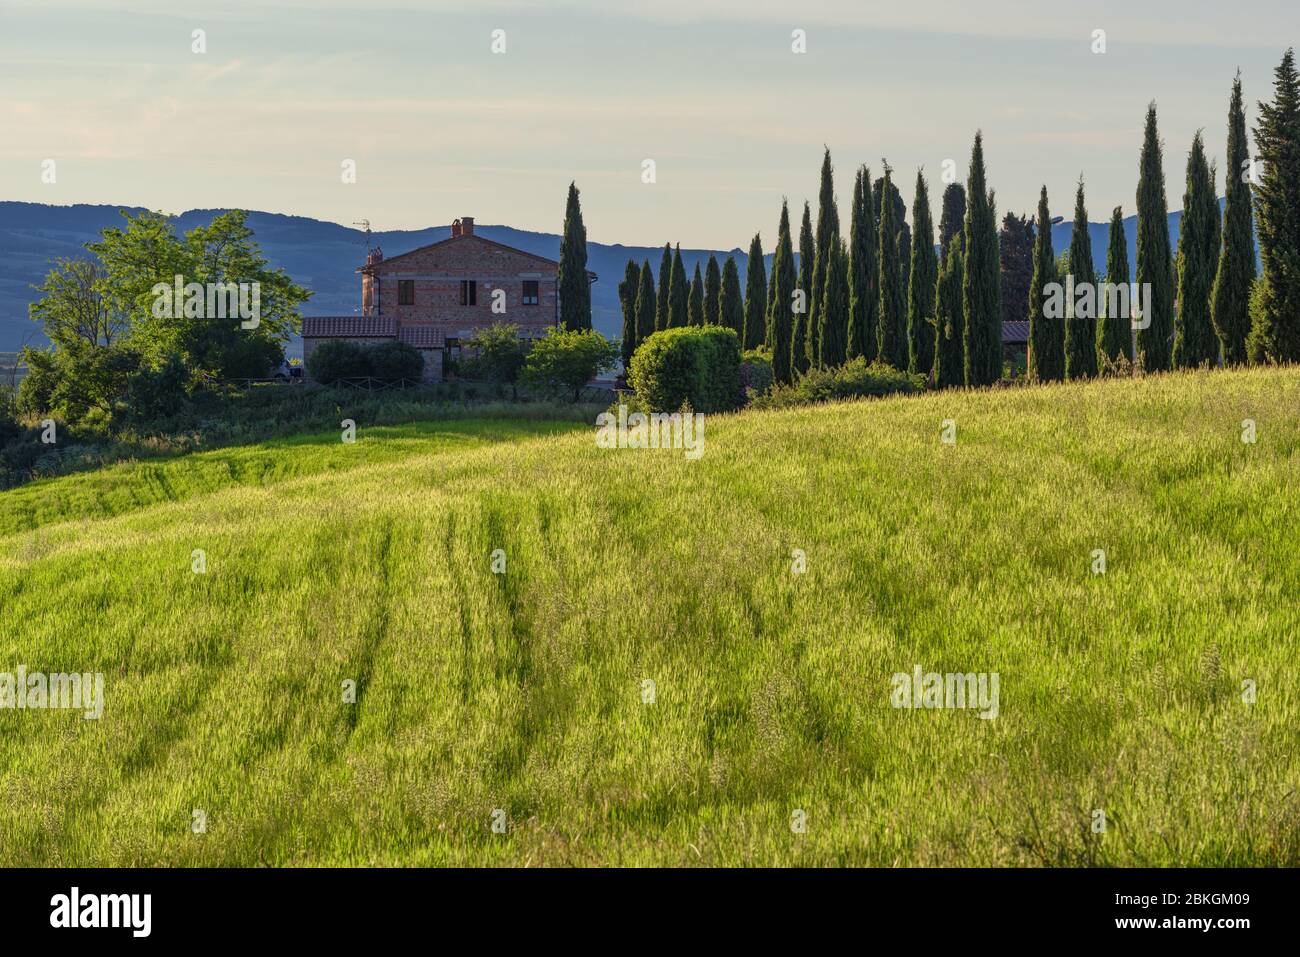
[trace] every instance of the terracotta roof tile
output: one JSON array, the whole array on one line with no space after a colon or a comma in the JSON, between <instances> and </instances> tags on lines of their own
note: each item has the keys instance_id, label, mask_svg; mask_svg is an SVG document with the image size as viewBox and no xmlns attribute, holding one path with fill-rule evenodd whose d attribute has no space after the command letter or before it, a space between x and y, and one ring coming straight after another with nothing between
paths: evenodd
<instances>
[{"instance_id":1,"label":"terracotta roof tile","mask_svg":"<svg viewBox=\"0 0 1300 957\"><path fill-rule=\"evenodd\" d=\"M1003 321L1002 326L1002 343L1024 343L1028 341L1029 331L1029 321Z\"/></svg>"},{"instance_id":2,"label":"terracotta roof tile","mask_svg":"<svg viewBox=\"0 0 1300 957\"><path fill-rule=\"evenodd\" d=\"M357 316L326 316L324 317L304 317L302 329L303 338L356 338L371 337L392 338L397 335L396 319L388 318Z\"/></svg>"},{"instance_id":3,"label":"terracotta roof tile","mask_svg":"<svg viewBox=\"0 0 1300 957\"><path fill-rule=\"evenodd\" d=\"M399 341L418 349L443 348L445 341L443 330L430 325L403 325L398 332Z\"/></svg>"}]
</instances>

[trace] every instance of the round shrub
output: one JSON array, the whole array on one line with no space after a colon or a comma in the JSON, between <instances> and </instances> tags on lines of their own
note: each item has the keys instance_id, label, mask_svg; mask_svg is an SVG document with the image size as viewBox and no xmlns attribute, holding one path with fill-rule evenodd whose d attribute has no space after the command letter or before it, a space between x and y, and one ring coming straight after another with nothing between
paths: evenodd
<instances>
[{"instance_id":1,"label":"round shrub","mask_svg":"<svg viewBox=\"0 0 1300 957\"><path fill-rule=\"evenodd\" d=\"M744 394L742 386L740 340L733 329L711 325L678 327L656 332L645 339L633 354L628 380L640 400L652 411L678 411L686 402L694 412L710 413L735 410L741 404Z\"/></svg>"},{"instance_id":2,"label":"round shrub","mask_svg":"<svg viewBox=\"0 0 1300 957\"><path fill-rule=\"evenodd\" d=\"M763 395L769 391L774 381L774 376L771 353L760 348L744 352L741 370L742 384L748 396L751 392L755 396Z\"/></svg>"},{"instance_id":3,"label":"round shrub","mask_svg":"<svg viewBox=\"0 0 1300 957\"><path fill-rule=\"evenodd\" d=\"M394 341L388 341L367 349L371 377L386 381L406 380L412 383L420 381L424 366L424 359L419 350L405 343Z\"/></svg>"},{"instance_id":4,"label":"round shrub","mask_svg":"<svg viewBox=\"0 0 1300 957\"><path fill-rule=\"evenodd\" d=\"M308 372L312 379L324 385L330 385L340 379L368 377L370 373L368 358L364 349L357 343L345 340L327 340L316 347L307 359L306 364Z\"/></svg>"}]
</instances>

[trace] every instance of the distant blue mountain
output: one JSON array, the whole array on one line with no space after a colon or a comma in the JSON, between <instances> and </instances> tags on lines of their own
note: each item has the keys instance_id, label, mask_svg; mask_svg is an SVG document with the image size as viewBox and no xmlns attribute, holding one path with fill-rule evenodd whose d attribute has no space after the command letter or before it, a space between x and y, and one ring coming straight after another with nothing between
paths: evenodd
<instances>
[{"instance_id":1,"label":"distant blue mountain","mask_svg":"<svg viewBox=\"0 0 1300 957\"><path fill-rule=\"evenodd\" d=\"M121 207L105 205L56 206L32 203L0 202L0 352L15 351L27 341L44 343L38 327L27 318L28 306L36 297L34 289L58 258L87 255L83 246L95 240L104 228L122 224ZM351 314L359 310L360 281L355 271L365 260L366 236L361 230L305 217L250 211L248 222L268 259L314 293L303 313L322 315ZM662 248L588 242L588 267L600 277L593 287L593 322L605 335L617 335L622 324L617 292L628 259L648 261L657 273ZM476 232L495 241L553 259L559 258L560 235L476 223ZM369 241L382 247L386 256L393 256L449 237L449 225L410 231L373 232ZM703 270L709 255L736 257L743 285L748 256L739 247L728 252L702 249L681 250L688 273L698 262ZM1108 224L1088 224L1095 264L1104 271L1108 238ZM191 210L172 218L179 233L205 223L225 210ZM1063 223L1053 227L1053 245L1058 254L1068 246L1071 224ZM1135 263L1136 217L1124 220L1131 267ZM1181 212L1169 214L1171 241L1177 245ZM292 344L290 354L300 354L300 343ZM771 255L764 258L770 270Z\"/></svg>"}]
</instances>

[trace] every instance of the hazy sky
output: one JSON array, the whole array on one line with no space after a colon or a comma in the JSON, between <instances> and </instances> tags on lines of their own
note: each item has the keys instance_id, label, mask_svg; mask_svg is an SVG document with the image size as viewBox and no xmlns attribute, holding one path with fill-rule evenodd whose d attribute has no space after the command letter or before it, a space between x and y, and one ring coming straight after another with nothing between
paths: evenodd
<instances>
[{"instance_id":1,"label":"hazy sky","mask_svg":"<svg viewBox=\"0 0 1300 957\"><path fill-rule=\"evenodd\" d=\"M1148 100L1158 102L1170 209L1181 208L1186 152L1198 127L1222 167L1230 80L1240 66L1253 125L1256 99L1271 97L1271 72L1287 44L1300 40L1300 5L1293 0L1132 0L1081 5L1005 0L914 0L907 2L728 0L376 1L0 0L0 200L137 205L168 211L234 206L306 215L347 224L368 217L377 228L419 228L471 214L480 222L559 232L569 179L579 183L589 239L613 243L741 248L758 229L772 249L782 196L815 201L823 142L831 149L844 222L855 166L889 160L910 207L917 166L924 165L937 204L944 159L955 160L963 182L972 136L981 127L999 210L1030 211L1046 182L1054 213L1071 218L1074 183L1084 174L1091 221L1104 221L1117 203L1132 213L1142 124ZM790 51L794 29L806 30L807 53ZM644 159L656 161L657 183L642 184ZM40 181L45 159L55 160L57 183ZM492 31L505 30L506 53L492 53ZM206 31L206 53L192 53L194 29ZM341 182L346 159L356 161L356 184ZM1090 51L1098 28L1106 31L1107 53Z\"/></svg>"}]
</instances>

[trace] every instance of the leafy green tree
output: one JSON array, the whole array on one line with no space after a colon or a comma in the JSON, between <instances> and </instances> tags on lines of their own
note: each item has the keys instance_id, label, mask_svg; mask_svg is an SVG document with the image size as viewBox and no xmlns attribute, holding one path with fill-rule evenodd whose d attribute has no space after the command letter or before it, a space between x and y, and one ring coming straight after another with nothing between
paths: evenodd
<instances>
[{"instance_id":1,"label":"leafy green tree","mask_svg":"<svg viewBox=\"0 0 1300 957\"><path fill-rule=\"evenodd\" d=\"M668 328L683 327L689 324L689 293L684 264L681 257L680 244L674 250L670 281L669 295Z\"/></svg>"},{"instance_id":2,"label":"leafy green tree","mask_svg":"<svg viewBox=\"0 0 1300 957\"><path fill-rule=\"evenodd\" d=\"M673 253L671 244L666 243L663 250L657 280L658 285L656 299L655 331L660 331L669 327L669 317L671 296L670 287L673 269Z\"/></svg>"},{"instance_id":3,"label":"leafy green tree","mask_svg":"<svg viewBox=\"0 0 1300 957\"><path fill-rule=\"evenodd\" d=\"M1293 51L1288 48L1274 74L1274 101L1259 104L1260 115L1255 128L1256 153L1262 169L1254 191L1263 283L1259 284L1258 302L1247 344L1248 359L1254 363L1300 362L1300 81L1295 68Z\"/></svg>"},{"instance_id":4,"label":"leafy green tree","mask_svg":"<svg viewBox=\"0 0 1300 957\"><path fill-rule=\"evenodd\" d=\"M1065 375L1064 317L1050 315L1050 297L1047 287L1058 282L1051 238L1051 219L1048 209L1047 191L1045 185L1041 189L1037 218L1034 252L1034 269L1027 305L1030 325L1028 357L1028 370L1030 378L1037 381L1061 381Z\"/></svg>"},{"instance_id":5,"label":"leafy green tree","mask_svg":"<svg viewBox=\"0 0 1300 957\"><path fill-rule=\"evenodd\" d=\"M656 331L658 307L654 276L648 260L641 266L636 304L637 326L637 337L638 345Z\"/></svg>"},{"instance_id":6,"label":"leafy green tree","mask_svg":"<svg viewBox=\"0 0 1300 957\"><path fill-rule=\"evenodd\" d=\"M546 393L569 396L573 402L578 402L585 385L598 375L613 368L619 357L618 347L593 330L565 330L550 328L545 336L534 341L526 357L521 381L530 387Z\"/></svg>"},{"instance_id":7,"label":"leafy green tree","mask_svg":"<svg viewBox=\"0 0 1300 957\"><path fill-rule=\"evenodd\" d=\"M1156 107L1153 101L1148 108L1141 154L1137 198L1137 246L1136 280L1140 288L1150 283L1150 315L1142 317L1137 333L1137 348L1142 357L1144 368L1151 371L1168 371L1172 363L1173 317L1173 269L1170 246L1161 143L1158 136Z\"/></svg>"},{"instance_id":8,"label":"leafy green tree","mask_svg":"<svg viewBox=\"0 0 1300 957\"><path fill-rule=\"evenodd\" d=\"M742 338L743 347L745 351L758 348L765 343L767 328L767 280L760 234L755 234L750 245L747 262L746 295L744 307L744 328Z\"/></svg>"},{"instance_id":9,"label":"leafy green tree","mask_svg":"<svg viewBox=\"0 0 1300 957\"><path fill-rule=\"evenodd\" d=\"M622 359L625 367L629 362L638 342L636 308L636 300L640 286L640 270L631 258L626 262L624 279L618 284L618 293L621 307L622 323L620 342Z\"/></svg>"},{"instance_id":10,"label":"leafy green tree","mask_svg":"<svg viewBox=\"0 0 1300 957\"><path fill-rule=\"evenodd\" d=\"M964 257L963 296L965 382L970 386L991 385L1000 379L1002 372L1002 355L999 258L996 207L993 193L987 187L981 133L977 132L972 149L967 187L967 213L964 225Z\"/></svg>"},{"instance_id":11,"label":"leafy green tree","mask_svg":"<svg viewBox=\"0 0 1300 957\"><path fill-rule=\"evenodd\" d=\"M1035 234L1033 218L1020 216L1008 211L1004 216L999 233L999 260L1001 319L1002 323L1028 320L1027 306L1029 302L1033 268Z\"/></svg>"},{"instance_id":12,"label":"leafy green tree","mask_svg":"<svg viewBox=\"0 0 1300 957\"><path fill-rule=\"evenodd\" d=\"M587 266L586 233L575 183L571 182L568 195L561 247L557 283L560 297L560 316L563 327L570 331L591 329L591 292Z\"/></svg>"},{"instance_id":13,"label":"leafy green tree","mask_svg":"<svg viewBox=\"0 0 1300 957\"><path fill-rule=\"evenodd\" d=\"M688 294L688 324L695 326L704 326L704 305L705 299L703 282L698 261L694 268L694 272Z\"/></svg>"},{"instance_id":14,"label":"leafy green tree","mask_svg":"<svg viewBox=\"0 0 1300 957\"><path fill-rule=\"evenodd\" d=\"M721 284L721 275L718 263L714 255L710 253L705 274L703 292L703 325L720 325L719 317Z\"/></svg>"},{"instance_id":15,"label":"leafy green tree","mask_svg":"<svg viewBox=\"0 0 1300 957\"><path fill-rule=\"evenodd\" d=\"M933 245L934 233L928 195L928 185L918 169L913 206L913 221L916 231L916 241L912 246L912 258L909 276L908 313L909 371L927 376L931 373L934 363L936 337L935 320L936 289L938 276L937 255Z\"/></svg>"},{"instance_id":16,"label":"leafy green tree","mask_svg":"<svg viewBox=\"0 0 1300 957\"><path fill-rule=\"evenodd\" d=\"M870 172L864 165L858 169L855 180L850 223L850 316L847 347L847 356L852 359L862 355L869 363L875 359L877 352L877 312L879 304L878 275L879 264L877 250L878 232Z\"/></svg>"},{"instance_id":17,"label":"leafy green tree","mask_svg":"<svg viewBox=\"0 0 1300 957\"><path fill-rule=\"evenodd\" d=\"M1065 327L1065 374L1068 379L1092 378L1098 374L1096 309L1085 316L1079 316L1074 302L1067 299ZM1095 288L1097 278L1092 253L1084 195L1083 181L1081 176L1077 188L1069 255L1068 272L1059 275L1073 275L1073 289Z\"/></svg>"},{"instance_id":18,"label":"leafy green tree","mask_svg":"<svg viewBox=\"0 0 1300 957\"><path fill-rule=\"evenodd\" d=\"M936 356L934 374L936 388L959 387L965 382L964 363L963 275L964 269L963 236L957 231L950 240L948 250L942 261L937 286Z\"/></svg>"},{"instance_id":19,"label":"leafy green tree","mask_svg":"<svg viewBox=\"0 0 1300 957\"><path fill-rule=\"evenodd\" d=\"M1132 319L1130 315L1112 315L1108 299L1099 295L1097 304L1101 314L1098 332L1098 359L1112 366L1121 358L1131 359L1133 346ZM1130 280L1126 237L1124 227L1122 207L1118 206L1113 209L1110 223L1107 262L1107 284L1127 284Z\"/></svg>"},{"instance_id":20,"label":"leafy green tree","mask_svg":"<svg viewBox=\"0 0 1300 957\"><path fill-rule=\"evenodd\" d=\"M527 347L519 337L520 328L517 324L498 322L487 328L476 330L468 341L468 357L461 366L464 376L468 379L515 386L522 371L527 353Z\"/></svg>"},{"instance_id":21,"label":"leafy green tree","mask_svg":"<svg viewBox=\"0 0 1300 957\"><path fill-rule=\"evenodd\" d=\"M1179 368L1192 368L1217 363L1219 345L1212 323L1210 297L1218 260L1221 237L1220 213L1215 184L1215 167L1207 162L1200 130L1194 138L1187 165L1183 211L1177 257L1178 298L1173 351L1173 362Z\"/></svg>"},{"instance_id":22,"label":"leafy green tree","mask_svg":"<svg viewBox=\"0 0 1300 957\"><path fill-rule=\"evenodd\" d=\"M793 382L797 368L793 365L791 349L793 341L793 300L797 281L790 227L788 203L783 200L776 251L773 260L771 289L768 301L773 371L777 383L786 384Z\"/></svg>"},{"instance_id":23,"label":"leafy green tree","mask_svg":"<svg viewBox=\"0 0 1300 957\"><path fill-rule=\"evenodd\" d=\"M904 299L899 277L899 250L890 169L887 165L881 183L878 239L878 272L880 283L880 299L878 311L877 354L880 360L901 371L908 370L909 352Z\"/></svg>"},{"instance_id":24,"label":"leafy green tree","mask_svg":"<svg viewBox=\"0 0 1300 957\"><path fill-rule=\"evenodd\" d=\"M112 295L106 295L106 278L96 259L58 259L42 285L35 287L42 295L30 308L31 318L40 323L47 338L55 347L70 347L79 343L94 348L110 347L130 331L131 317L114 303Z\"/></svg>"},{"instance_id":25,"label":"leafy green tree","mask_svg":"<svg viewBox=\"0 0 1300 957\"><path fill-rule=\"evenodd\" d=\"M794 370L802 375L816 361L810 350L810 311L812 300L812 286L815 261L815 241L812 229L809 204L805 201L800 234L798 285L803 294L800 300L794 306L791 361Z\"/></svg>"},{"instance_id":26,"label":"leafy green tree","mask_svg":"<svg viewBox=\"0 0 1300 957\"><path fill-rule=\"evenodd\" d=\"M1250 162L1240 75L1239 70L1233 84L1229 111L1227 145L1227 162L1223 216L1223 242L1211 295L1212 322L1221 345L1224 364L1232 366L1244 364L1247 360L1246 340L1250 330L1249 295L1256 276L1256 262L1249 169Z\"/></svg>"},{"instance_id":27,"label":"leafy green tree","mask_svg":"<svg viewBox=\"0 0 1300 957\"><path fill-rule=\"evenodd\" d=\"M718 300L718 323L736 332L743 342L745 315L738 270L734 257L728 256L722 269L721 285Z\"/></svg>"},{"instance_id":28,"label":"leafy green tree","mask_svg":"<svg viewBox=\"0 0 1300 957\"><path fill-rule=\"evenodd\" d=\"M848 253L843 241L836 235L833 244L827 252L822 291L818 298L816 306L819 316L822 333L818 343L821 351L819 366L823 368L831 368L842 365L846 360L850 305Z\"/></svg>"}]
</instances>

